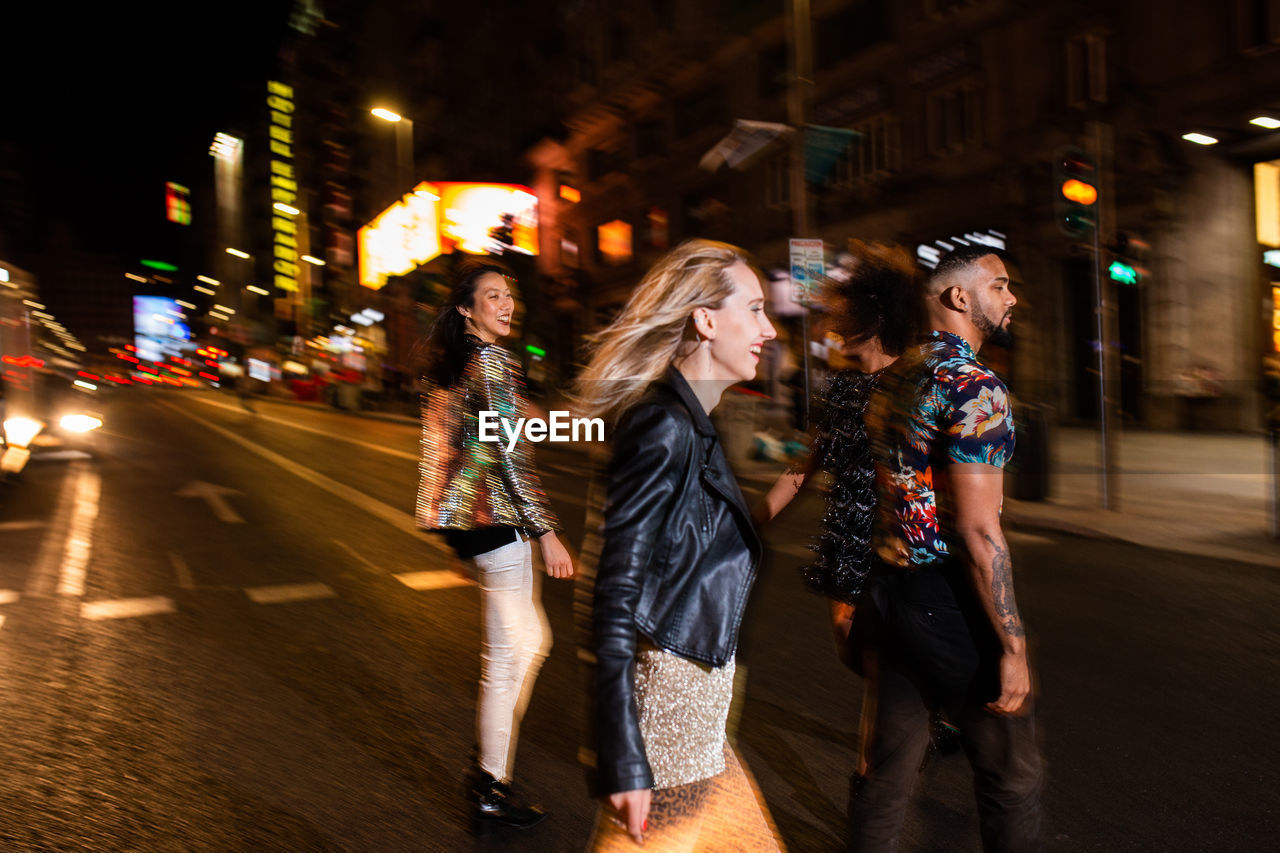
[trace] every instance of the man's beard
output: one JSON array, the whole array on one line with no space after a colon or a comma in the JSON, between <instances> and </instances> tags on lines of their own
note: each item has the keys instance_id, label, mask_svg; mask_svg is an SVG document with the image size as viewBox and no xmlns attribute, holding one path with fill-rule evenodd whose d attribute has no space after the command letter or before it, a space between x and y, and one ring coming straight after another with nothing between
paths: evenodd
<instances>
[{"instance_id":1,"label":"man's beard","mask_svg":"<svg viewBox=\"0 0 1280 853\"><path fill-rule=\"evenodd\" d=\"M1004 316L1001 319L1001 323L995 323L983 312L979 310L974 313L974 324L983 335L984 343L990 343L1007 349L1013 345L1013 337L1009 329L1003 325Z\"/></svg>"}]
</instances>

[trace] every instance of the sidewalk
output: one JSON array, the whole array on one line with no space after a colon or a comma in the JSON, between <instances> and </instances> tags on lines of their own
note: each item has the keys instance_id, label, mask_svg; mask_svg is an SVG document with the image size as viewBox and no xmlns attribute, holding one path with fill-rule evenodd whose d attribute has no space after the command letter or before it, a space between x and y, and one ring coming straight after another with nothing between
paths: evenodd
<instances>
[{"instance_id":1,"label":"sidewalk","mask_svg":"<svg viewBox=\"0 0 1280 853\"><path fill-rule=\"evenodd\" d=\"M1280 568L1280 541L1270 537L1270 457L1266 438L1260 435L1183 432L1122 431L1118 443L1118 475L1112 491L1114 510L1100 509L1099 438L1096 429L1058 428L1052 432L1051 500L1043 502L1005 500L1005 517L1013 527L1048 529L1123 540L1144 546Z\"/></svg>"},{"instance_id":2,"label":"sidewalk","mask_svg":"<svg viewBox=\"0 0 1280 853\"><path fill-rule=\"evenodd\" d=\"M1271 478L1267 442L1262 435L1136 431L1121 433L1112 512L1099 508L1098 432L1081 428L1055 428L1052 433L1052 466L1049 501L1037 502L1005 499L1004 519L1015 529L1055 531L1096 538L1111 538L1153 548L1280 568L1280 541L1269 536ZM782 462L751 460L733 465L743 479L765 488L786 468ZM1006 495L1012 494L1012 474L1006 484Z\"/></svg>"}]
</instances>

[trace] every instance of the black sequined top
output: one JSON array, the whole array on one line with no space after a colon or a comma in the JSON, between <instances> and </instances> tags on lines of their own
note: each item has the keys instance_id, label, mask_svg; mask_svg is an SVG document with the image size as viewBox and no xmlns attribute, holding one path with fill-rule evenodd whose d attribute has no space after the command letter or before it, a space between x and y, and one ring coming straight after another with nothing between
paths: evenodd
<instances>
[{"instance_id":1,"label":"black sequined top","mask_svg":"<svg viewBox=\"0 0 1280 853\"><path fill-rule=\"evenodd\" d=\"M810 547L816 554L815 560L801 569L805 583L812 590L833 599L853 604L859 596L872 563L871 534L876 512L875 469L864 421L865 408L881 374L844 370L834 374L821 394L821 410L816 420L818 436L813 449L815 468L831 473L833 481L822 520L822 532Z\"/></svg>"}]
</instances>

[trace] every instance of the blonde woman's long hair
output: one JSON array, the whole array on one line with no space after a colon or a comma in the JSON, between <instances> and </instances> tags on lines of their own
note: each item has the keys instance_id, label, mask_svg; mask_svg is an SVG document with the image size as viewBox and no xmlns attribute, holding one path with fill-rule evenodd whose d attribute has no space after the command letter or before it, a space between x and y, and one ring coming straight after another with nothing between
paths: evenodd
<instances>
[{"instance_id":1,"label":"blonde woman's long hair","mask_svg":"<svg viewBox=\"0 0 1280 853\"><path fill-rule=\"evenodd\" d=\"M686 241L661 258L639 283L621 312L610 325L590 337L591 356L576 385L575 396L581 412L613 422L643 395L649 384L661 376L676 359L696 346L691 317L696 308L718 309L735 288L726 271L736 263L755 267L747 252L730 244L702 239Z\"/></svg>"}]
</instances>

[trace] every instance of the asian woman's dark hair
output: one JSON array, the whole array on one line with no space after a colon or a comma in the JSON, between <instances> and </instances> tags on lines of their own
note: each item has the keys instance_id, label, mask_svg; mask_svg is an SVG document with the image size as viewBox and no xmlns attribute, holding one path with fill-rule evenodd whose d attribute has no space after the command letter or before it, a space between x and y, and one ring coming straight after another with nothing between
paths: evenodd
<instances>
[{"instance_id":1,"label":"asian woman's dark hair","mask_svg":"<svg viewBox=\"0 0 1280 853\"><path fill-rule=\"evenodd\" d=\"M426 337L420 341L416 349L420 376L441 387L450 387L458 381L466 367L473 347L466 340L466 318L459 312L458 307L473 309L478 280L487 273L495 273L514 282L511 270L499 262L489 258L467 258L456 265L451 277L451 290L446 301L440 308Z\"/></svg>"},{"instance_id":2,"label":"asian woman's dark hair","mask_svg":"<svg viewBox=\"0 0 1280 853\"><path fill-rule=\"evenodd\" d=\"M899 356L920 337L925 326L920 287L920 273L908 252L901 247L851 240L848 253L852 256L850 273L843 281L829 280L824 287L824 301L829 310L831 329L849 343L857 343L878 336L885 354Z\"/></svg>"}]
</instances>

